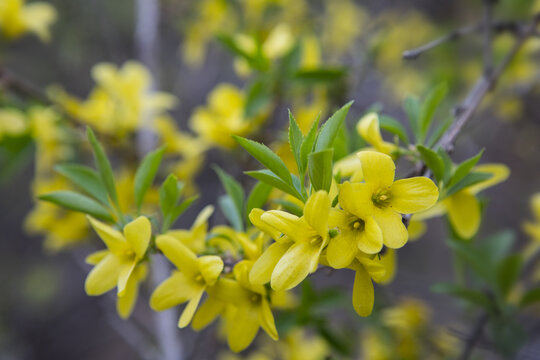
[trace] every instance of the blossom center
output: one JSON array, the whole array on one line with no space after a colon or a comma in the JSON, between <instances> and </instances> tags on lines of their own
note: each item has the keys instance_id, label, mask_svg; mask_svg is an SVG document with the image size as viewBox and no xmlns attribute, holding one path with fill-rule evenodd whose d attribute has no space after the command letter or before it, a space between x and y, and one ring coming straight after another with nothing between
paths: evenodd
<instances>
[{"instance_id":1,"label":"blossom center","mask_svg":"<svg viewBox=\"0 0 540 360\"><path fill-rule=\"evenodd\" d=\"M259 294L254 294L250 297L250 301L254 304L255 304L259 303L261 299L261 295Z\"/></svg>"},{"instance_id":2,"label":"blossom center","mask_svg":"<svg viewBox=\"0 0 540 360\"><path fill-rule=\"evenodd\" d=\"M312 246L316 246L320 245L323 241L323 238L319 235L317 235L312 238L311 237L310 243Z\"/></svg>"},{"instance_id":3,"label":"blossom center","mask_svg":"<svg viewBox=\"0 0 540 360\"><path fill-rule=\"evenodd\" d=\"M373 193L372 198L372 200L375 206L379 208L385 208L389 205L390 201L390 194L389 189L381 189L378 191Z\"/></svg>"},{"instance_id":4,"label":"blossom center","mask_svg":"<svg viewBox=\"0 0 540 360\"><path fill-rule=\"evenodd\" d=\"M194 279L195 281L196 282L200 284L204 284L205 282L203 276L201 274L197 274Z\"/></svg>"},{"instance_id":5,"label":"blossom center","mask_svg":"<svg viewBox=\"0 0 540 360\"><path fill-rule=\"evenodd\" d=\"M363 231L365 227L365 222L361 219L359 218L355 218L350 224L351 229L357 231Z\"/></svg>"}]
</instances>

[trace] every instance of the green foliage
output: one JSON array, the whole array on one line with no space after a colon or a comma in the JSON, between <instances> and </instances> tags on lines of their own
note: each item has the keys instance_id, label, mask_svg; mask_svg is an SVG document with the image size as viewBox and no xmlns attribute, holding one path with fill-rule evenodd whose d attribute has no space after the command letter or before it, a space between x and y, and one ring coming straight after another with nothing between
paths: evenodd
<instances>
[{"instance_id":1,"label":"green foliage","mask_svg":"<svg viewBox=\"0 0 540 360\"><path fill-rule=\"evenodd\" d=\"M108 203L107 192L99 175L96 171L86 166L77 164L63 164L55 167L56 172L64 176L74 184L81 190L95 199L99 201L102 205L109 206Z\"/></svg>"},{"instance_id":2,"label":"green foliage","mask_svg":"<svg viewBox=\"0 0 540 360\"><path fill-rule=\"evenodd\" d=\"M184 200L178 204L178 202L181 198L181 194L184 187L183 183L178 181L175 175L170 174L160 187L159 192L159 204L163 219L162 228L162 233L166 232L184 211L187 210L198 197L198 195L195 195Z\"/></svg>"},{"instance_id":3,"label":"green foliage","mask_svg":"<svg viewBox=\"0 0 540 360\"><path fill-rule=\"evenodd\" d=\"M257 208L262 208L267 201L270 194L272 190L272 186L269 185L263 182L257 182L251 191L246 202L245 217L246 224L250 224L249 215L252 209Z\"/></svg>"},{"instance_id":4,"label":"green foliage","mask_svg":"<svg viewBox=\"0 0 540 360\"><path fill-rule=\"evenodd\" d=\"M226 191L227 195L220 198L219 203L222 211L229 221L237 231L243 231L244 229L243 221L244 207L244 197L245 197L242 185L229 175L217 166L212 166L218 175L222 184Z\"/></svg>"},{"instance_id":5,"label":"green foliage","mask_svg":"<svg viewBox=\"0 0 540 360\"><path fill-rule=\"evenodd\" d=\"M349 110L352 105L353 101L350 101L337 111L324 123L319 132L316 142L315 146L314 151L319 151L331 148L337 136L340 129L343 124Z\"/></svg>"},{"instance_id":6,"label":"green foliage","mask_svg":"<svg viewBox=\"0 0 540 360\"><path fill-rule=\"evenodd\" d=\"M420 107L418 115L418 120L419 136L417 139L421 144L426 137L433 120L435 112L446 95L448 91L448 86L444 83L437 86L430 91L426 97L424 101Z\"/></svg>"},{"instance_id":7,"label":"green foliage","mask_svg":"<svg viewBox=\"0 0 540 360\"><path fill-rule=\"evenodd\" d=\"M136 172L134 182L134 194L137 211L139 212L143 202L145 194L151 186L158 170L166 147L161 148L147 154L142 161Z\"/></svg>"},{"instance_id":8,"label":"green foliage","mask_svg":"<svg viewBox=\"0 0 540 360\"><path fill-rule=\"evenodd\" d=\"M443 159L434 151L421 145L417 145L417 149L419 152L422 159L425 164L432 172L437 182L443 182L444 178L445 167Z\"/></svg>"},{"instance_id":9,"label":"green foliage","mask_svg":"<svg viewBox=\"0 0 540 360\"><path fill-rule=\"evenodd\" d=\"M97 140L93 131L90 127L87 127L87 136L90 143L93 149L94 154L95 164L97 168L103 183L111 200L118 208L118 199L114 179L111 165L101 144Z\"/></svg>"},{"instance_id":10,"label":"green foliage","mask_svg":"<svg viewBox=\"0 0 540 360\"><path fill-rule=\"evenodd\" d=\"M315 191L322 190L329 191L331 186L332 178L332 170L333 148L323 150L311 153L308 160L308 171L310 180L312 186Z\"/></svg>"},{"instance_id":11,"label":"green foliage","mask_svg":"<svg viewBox=\"0 0 540 360\"><path fill-rule=\"evenodd\" d=\"M385 115L381 115L379 118L380 127L385 130L393 134L397 135L402 142L407 145L410 143L405 127L399 122L395 119L389 116Z\"/></svg>"},{"instance_id":12,"label":"green foliage","mask_svg":"<svg viewBox=\"0 0 540 360\"><path fill-rule=\"evenodd\" d=\"M71 191L57 191L38 196L39 199L56 204L68 209L88 214L100 219L113 222L113 218L107 209L96 201L84 195Z\"/></svg>"}]
</instances>

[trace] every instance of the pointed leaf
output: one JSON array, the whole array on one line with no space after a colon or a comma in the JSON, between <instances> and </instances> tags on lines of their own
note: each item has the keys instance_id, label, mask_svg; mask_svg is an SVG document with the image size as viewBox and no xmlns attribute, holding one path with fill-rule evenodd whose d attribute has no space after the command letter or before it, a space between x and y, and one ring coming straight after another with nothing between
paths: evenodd
<instances>
[{"instance_id":1,"label":"pointed leaf","mask_svg":"<svg viewBox=\"0 0 540 360\"><path fill-rule=\"evenodd\" d=\"M56 204L68 209L91 215L97 218L111 222L114 221L108 210L96 201L84 195L69 191L57 191L38 196L39 199Z\"/></svg>"},{"instance_id":2,"label":"pointed leaf","mask_svg":"<svg viewBox=\"0 0 540 360\"><path fill-rule=\"evenodd\" d=\"M353 101L350 101L332 115L324 124L321 128L315 146L315 151L319 151L331 148L337 135L339 130L343 123L351 106L352 106Z\"/></svg>"},{"instance_id":3,"label":"pointed leaf","mask_svg":"<svg viewBox=\"0 0 540 360\"><path fill-rule=\"evenodd\" d=\"M136 206L138 210L140 210L146 193L151 186L158 170L166 147L162 147L147 154L142 161L136 172L134 182L134 193Z\"/></svg>"},{"instance_id":4,"label":"pointed leaf","mask_svg":"<svg viewBox=\"0 0 540 360\"><path fill-rule=\"evenodd\" d=\"M107 192L98 173L89 167L77 164L63 164L55 167L56 172L60 173L67 178L74 184L86 193L106 206L108 202Z\"/></svg>"}]
</instances>

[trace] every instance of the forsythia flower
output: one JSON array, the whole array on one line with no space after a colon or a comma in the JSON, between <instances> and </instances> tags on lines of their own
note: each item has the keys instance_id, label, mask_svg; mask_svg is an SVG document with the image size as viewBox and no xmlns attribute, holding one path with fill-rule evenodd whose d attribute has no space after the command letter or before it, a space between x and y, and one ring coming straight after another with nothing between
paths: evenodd
<instances>
[{"instance_id":1,"label":"forsythia flower","mask_svg":"<svg viewBox=\"0 0 540 360\"><path fill-rule=\"evenodd\" d=\"M244 93L239 89L232 85L228 84L220 84L212 91L208 97L208 107L200 107L195 110L190 120L190 125L194 132L198 134L206 143L210 145L231 148L235 147L236 143L231 135L245 136L256 129L264 119L263 113L253 118L246 118L244 113L246 101Z\"/></svg>"},{"instance_id":2,"label":"forsythia flower","mask_svg":"<svg viewBox=\"0 0 540 360\"><path fill-rule=\"evenodd\" d=\"M277 291L286 290L294 287L304 280L308 274L316 270L321 252L328 242L329 238L328 221L331 203L330 196L324 191L318 191L310 196L304 207L304 215L300 217L278 210L271 210L261 215L261 221L272 227L286 236L291 242L285 241L277 242L268 248L255 264L254 268L260 270L264 267L264 271L251 273L251 282L260 283L271 273L271 287ZM276 263L274 268L270 265Z\"/></svg>"},{"instance_id":3,"label":"forsythia flower","mask_svg":"<svg viewBox=\"0 0 540 360\"><path fill-rule=\"evenodd\" d=\"M400 248L407 242L408 232L402 221L401 214L410 214L429 209L436 203L439 193L436 185L428 177L415 177L394 181L395 169L395 164L389 156L378 152L368 151L363 151L358 153L362 166L365 183L345 183L341 186L340 197L344 202L341 206L350 214L354 215L357 219L352 219L350 237L362 227L362 222L355 226L357 220L361 220L365 223L368 216L372 216L382 233L382 243L389 248ZM376 236L375 224L371 223L370 229L365 228L372 234L363 238L370 244L364 244L360 250L367 248L372 252L376 252L376 248L380 247L380 237Z\"/></svg>"},{"instance_id":4,"label":"forsythia flower","mask_svg":"<svg viewBox=\"0 0 540 360\"><path fill-rule=\"evenodd\" d=\"M429 210L416 214L410 219L417 222L447 213L450 223L459 236L466 239L472 238L477 232L481 222L481 213L480 204L475 195L481 191L506 180L510 173L508 168L502 164L483 164L475 167L472 171L483 173L491 174L492 177L463 189L445 198ZM418 227L423 225L414 225Z\"/></svg>"},{"instance_id":5,"label":"forsythia flower","mask_svg":"<svg viewBox=\"0 0 540 360\"><path fill-rule=\"evenodd\" d=\"M25 4L25 0L2 0L0 3L0 32L4 34L7 38L17 38L28 32L36 34L42 41L46 41L50 40L50 35L49 28L56 19L57 14L55 8L46 2L34 2L30 4Z\"/></svg>"},{"instance_id":6,"label":"forsythia flower","mask_svg":"<svg viewBox=\"0 0 540 360\"><path fill-rule=\"evenodd\" d=\"M121 317L128 317L136 299L138 282L145 277L146 269L137 269L145 265L140 264L146 253L151 237L151 223L146 217L142 216L125 225L122 233L103 223L90 217L89 220L92 226L107 247L107 249L93 253L87 258L87 262L95 265L86 278L85 289L88 295L100 295L118 286L118 298L127 297L124 301L119 299L118 309Z\"/></svg>"},{"instance_id":7,"label":"forsythia flower","mask_svg":"<svg viewBox=\"0 0 540 360\"><path fill-rule=\"evenodd\" d=\"M178 326L182 328L187 326L191 321L205 290L210 286L214 285L222 271L224 264L220 257L216 256L202 256L198 258L195 254L178 240L168 235L159 235L156 240L156 245L163 253L180 271L174 271L171 276L158 286L151 296L150 303L151 308L157 311L161 311L183 303L188 302L178 322Z\"/></svg>"},{"instance_id":8,"label":"forsythia flower","mask_svg":"<svg viewBox=\"0 0 540 360\"><path fill-rule=\"evenodd\" d=\"M141 64L135 61L128 61L121 68L109 63L100 63L93 67L92 72L96 85L86 100L81 101L57 89L50 91L52 97L73 117L90 125L99 131L114 136L123 137L129 132L136 130L141 126L145 116L158 116L163 112L172 108L176 101L174 97L166 93L151 91L152 80L149 71Z\"/></svg>"},{"instance_id":9,"label":"forsythia flower","mask_svg":"<svg viewBox=\"0 0 540 360\"><path fill-rule=\"evenodd\" d=\"M205 242L208 229L208 219L212 214L214 210L213 206L209 205L202 209L189 230L181 229L167 231L167 235L171 236L179 241L186 246L192 251L199 254L205 250Z\"/></svg>"},{"instance_id":10,"label":"forsythia flower","mask_svg":"<svg viewBox=\"0 0 540 360\"><path fill-rule=\"evenodd\" d=\"M20 136L26 133L28 129L28 125L26 121L26 117L24 113L20 110L12 108L2 108L0 111L0 141L5 136Z\"/></svg>"},{"instance_id":11,"label":"forsythia flower","mask_svg":"<svg viewBox=\"0 0 540 360\"><path fill-rule=\"evenodd\" d=\"M380 131L379 118L377 114L372 112L363 116L358 122L356 126L357 131L362 138L374 147L378 151L388 155L392 155L397 149L396 145L392 143L384 141Z\"/></svg>"}]
</instances>

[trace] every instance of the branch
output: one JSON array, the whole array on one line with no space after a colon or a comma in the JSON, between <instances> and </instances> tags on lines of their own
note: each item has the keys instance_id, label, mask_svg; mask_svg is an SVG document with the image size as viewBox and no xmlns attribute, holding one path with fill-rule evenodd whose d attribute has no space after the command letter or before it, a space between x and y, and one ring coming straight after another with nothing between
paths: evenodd
<instances>
[{"instance_id":1,"label":"branch","mask_svg":"<svg viewBox=\"0 0 540 360\"><path fill-rule=\"evenodd\" d=\"M486 326L490 316L486 313L484 313L479 316L470 334L467 338L462 351L458 359L461 360L468 360L477 342L481 339L484 328Z\"/></svg>"},{"instance_id":2,"label":"branch","mask_svg":"<svg viewBox=\"0 0 540 360\"><path fill-rule=\"evenodd\" d=\"M32 98L40 102L48 105L52 105L51 101L45 93L39 87L32 83L22 78L11 71L4 67L0 67L0 85L2 88L9 89L18 94L23 96Z\"/></svg>"},{"instance_id":3,"label":"branch","mask_svg":"<svg viewBox=\"0 0 540 360\"><path fill-rule=\"evenodd\" d=\"M447 42L458 40L463 37L472 33L478 32L484 29L484 23L481 22L456 29L447 34L424 45L414 49L404 51L402 55L403 59L408 60L414 60L424 53ZM506 32L520 35L523 25L514 21L499 21L497 22L492 22L491 27L492 32L498 34L504 33Z\"/></svg>"}]
</instances>

